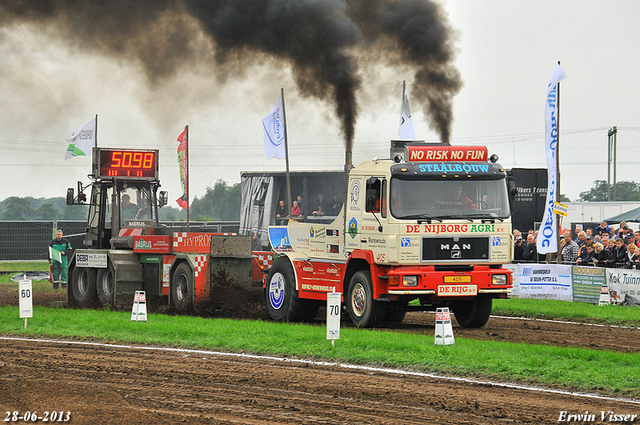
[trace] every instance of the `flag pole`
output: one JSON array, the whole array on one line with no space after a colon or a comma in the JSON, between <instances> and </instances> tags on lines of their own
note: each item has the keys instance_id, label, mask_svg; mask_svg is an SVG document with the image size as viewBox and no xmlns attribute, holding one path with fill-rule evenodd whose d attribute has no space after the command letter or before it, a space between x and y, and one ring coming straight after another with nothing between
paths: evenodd
<instances>
[{"instance_id":1,"label":"flag pole","mask_svg":"<svg viewBox=\"0 0 640 425\"><path fill-rule=\"evenodd\" d=\"M185 187L185 194L187 205L187 228L190 224L190 213L189 190L190 179L189 174L189 127L190 126L186 125L186 144L185 148L186 164L186 173L185 180L186 178Z\"/></svg>"},{"instance_id":2,"label":"flag pole","mask_svg":"<svg viewBox=\"0 0 640 425\"><path fill-rule=\"evenodd\" d=\"M287 189L286 187L287 207L287 214L289 217L292 206L291 190L290 173L289 163L288 146L287 136L286 115L285 109L284 90L285 89L281 88L282 109L283 115L284 139L285 152L286 166L286 181Z\"/></svg>"},{"instance_id":3,"label":"flag pole","mask_svg":"<svg viewBox=\"0 0 640 425\"><path fill-rule=\"evenodd\" d=\"M556 151L556 202L560 203L560 162L559 158L560 148L560 102L560 81L557 84L557 109L558 113L556 118L557 128ZM565 235L560 235L561 227L561 221L560 217L556 216L557 232L558 241L557 264L561 264L562 262L560 244L559 239ZM558 61L558 65L561 65L560 61Z\"/></svg>"},{"instance_id":4,"label":"flag pole","mask_svg":"<svg viewBox=\"0 0 640 425\"><path fill-rule=\"evenodd\" d=\"M402 117L404 98L405 100L406 86L406 80L403 80L403 86L401 102L401 117Z\"/></svg>"}]
</instances>

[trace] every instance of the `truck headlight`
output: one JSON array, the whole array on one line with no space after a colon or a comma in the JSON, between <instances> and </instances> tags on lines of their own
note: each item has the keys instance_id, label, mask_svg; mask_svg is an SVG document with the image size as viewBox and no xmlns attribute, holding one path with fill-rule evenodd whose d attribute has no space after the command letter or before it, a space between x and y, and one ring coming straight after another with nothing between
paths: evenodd
<instances>
[{"instance_id":1,"label":"truck headlight","mask_svg":"<svg viewBox=\"0 0 640 425\"><path fill-rule=\"evenodd\" d=\"M508 282L507 275L499 274L501 275L493 275L492 278L492 284L495 285L506 285Z\"/></svg>"},{"instance_id":2,"label":"truck headlight","mask_svg":"<svg viewBox=\"0 0 640 425\"><path fill-rule=\"evenodd\" d=\"M403 276L402 283L403 286L412 287L417 286L418 284L418 280L417 276Z\"/></svg>"}]
</instances>

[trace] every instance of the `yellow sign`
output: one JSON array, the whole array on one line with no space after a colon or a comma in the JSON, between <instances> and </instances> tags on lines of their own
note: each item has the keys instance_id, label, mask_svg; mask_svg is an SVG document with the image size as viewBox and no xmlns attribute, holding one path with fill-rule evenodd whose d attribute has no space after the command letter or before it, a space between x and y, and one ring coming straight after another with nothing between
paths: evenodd
<instances>
[{"instance_id":1,"label":"yellow sign","mask_svg":"<svg viewBox=\"0 0 640 425\"><path fill-rule=\"evenodd\" d=\"M471 276L465 275L461 275L463 276L444 276L444 283L466 283L471 282Z\"/></svg>"},{"instance_id":2,"label":"yellow sign","mask_svg":"<svg viewBox=\"0 0 640 425\"><path fill-rule=\"evenodd\" d=\"M567 216L568 212L568 206L566 205L561 204L557 202L554 202L553 213L564 216Z\"/></svg>"}]
</instances>

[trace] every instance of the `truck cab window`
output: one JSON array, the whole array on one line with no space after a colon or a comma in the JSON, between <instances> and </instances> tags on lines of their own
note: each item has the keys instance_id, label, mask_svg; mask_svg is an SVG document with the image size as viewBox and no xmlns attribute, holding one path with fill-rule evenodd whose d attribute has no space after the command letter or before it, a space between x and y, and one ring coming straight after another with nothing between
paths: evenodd
<instances>
[{"instance_id":1,"label":"truck cab window","mask_svg":"<svg viewBox=\"0 0 640 425\"><path fill-rule=\"evenodd\" d=\"M381 206L381 179L374 177L372 177L367 180L365 195L366 195L366 200L365 211L368 212L379 213Z\"/></svg>"}]
</instances>

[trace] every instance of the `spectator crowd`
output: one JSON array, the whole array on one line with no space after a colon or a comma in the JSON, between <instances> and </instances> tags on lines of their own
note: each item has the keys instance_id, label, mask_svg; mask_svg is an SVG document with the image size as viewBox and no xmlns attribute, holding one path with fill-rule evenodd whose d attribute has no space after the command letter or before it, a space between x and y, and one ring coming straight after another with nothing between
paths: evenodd
<instances>
[{"instance_id":1,"label":"spectator crowd","mask_svg":"<svg viewBox=\"0 0 640 425\"><path fill-rule=\"evenodd\" d=\"M288 213L284 200L279 200L275 214L276 224L286 225L289 219L303 220L308 216L320 217L321 216L335 217L339 214L342 207L342 200L338 195L334 195L332 201L326 201L323 195L319 194L317 199L310 209L305 208L305 204L302 195L298 195L296 199L292 203L293 205Z\"/></svg>"},{"instance_id":2,"label":"spectator crowd","mask_svg":"<svg viewBox=\"0 0 640 425\"><path fill-rule=\"evenodd\" d=\"M613 228L605 221L595 228L588 228L584 231L580 225L575 226L575 233L572 234L571 230L565 230L564 234L559 243L559 250L561 254L561 260L562 264L583 265L619 268L640 269L640 230L632 231L625 221L621 223L618 228ZM529 230L525 240L519 230L513 229L514 241L514 262L518 263L531 262L544 262L548 260L545 256L538 254L536 245L537 231ZM558 258L554 255L550 262L556 262Z\"/></svg>"}]
</instances>

